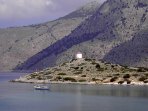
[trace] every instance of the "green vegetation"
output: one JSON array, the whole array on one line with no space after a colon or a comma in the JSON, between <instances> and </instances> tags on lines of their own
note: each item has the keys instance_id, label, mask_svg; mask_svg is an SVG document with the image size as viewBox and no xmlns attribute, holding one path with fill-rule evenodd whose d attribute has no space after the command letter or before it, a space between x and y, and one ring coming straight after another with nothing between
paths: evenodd
<instances>
[{"instance_id":1,"label":"green vegetation","mask_svg":"<svg viewBox=\"0 0 148 111\"><path fill-rule=\"evenodd\" d=\"M100 69L102 67L98 64L97 63L95 67L98 69Z\"/></svg>"},{"instance_id":2,"label":"green vegetation","mask_svg":"<svg viewBox=\"0 0 148 111\"><path fill-rule=\"evenodd\" d=\"M125 82L123 81L119 81L118 84L123 84Z\"/></svg>"},{"instance_id":3,"label":"green vegetation","mask_svg":"<svg viewBox=\"0 0 148 111\"><path fill-rule=\"evenodd\" d=\"M147 76L145 77L148 77L148 73L147 73L143 75Z\"/></svg>"},{"instance_id":4,"label":"green vegetation","mask_svg":"<svg viewBox=\"0 0 148 111\"><path fill-rule=\"evenodd\" d=\"M114 77L110 79L110 82L115 82L118 78L119 77Z\"/></svg>"},{"instance_id":5,"label":"green vegetation","mask_svg":"<svg viewBox=\"0 0 148 111\"><path fill-rule=\"evenodd\" d=\"M86 80L84 79L80 79L79 82L86 82Z\"/></svg>"},{"instance_id":6,"label":"green vegetation","mask_svg":"<svg viewBox=\"0 0 148 111\"><path fill-rule=\"evenodd\" d=\"M83 67L79 68L82 70L83 70Z\"/></svg>"},{"instance_id":7,"label":"green vegetation","mask_svg":"<svg viewBox=\"0 0 148 111\"><path fill-rule=\"evenodd\" d=\"M52 79L54 77L52 76L46 76L47 79Z\"/></svg>"},{"instance_id":8,"label":"green vegetation","mask_svg":"<svg viewBox=\"0 0 148 111\"><path fill-rule=\"evenodd\" d=\"M62 67L55 67L43 70L43 71L33 73L33 74L26 76L25 75L26 79L31 80L29 79L43 80L58 81L67 82L65 81L76 82L93 82L97 84L109 83L114 84L114 83L123 84L124 82L128 84L131 84L131 81L134 85L135 84L139 82L148 83L148 72L143 72L147 70L146 68L130 68L126 66L123 66L111 64L106 64L100 61L99 62L89 59L91 60L89 63L85 61L76 61L73 63L68 63ZM134 72L129 72L132 71Z\"/></svg>"},{"instance_id":9,"label":"green vegetation","mask_svg":"<svg viewBox=\"0 0 148 111\"><path fill-rule=\"evenodd\" d=\"M104 71L106 69L102 68L98 68L100 69L97 69L97 71Z\"/></svg>"},{"instance_id":10,"label":"green vegetation","mask_svg":"<svg viewBox=\"0 0 148 111\"><path fill-rule=\"evenodd\" d=\"M86 75L82 75L81 77L86 77Z\"/></svg>"},{"instance_id":11,"label":"green vegetation","mask_svg":"<svg viewBox=\"0 0 148 111\"><path fill-rule=\"evenodd\" d=\"M131 84L131 81L129 80L127 80L127 84Z\"/></svg>"},{"instance_id":12,"label":"green vegetation","mask_svg":"<svg viewBox=\"0 0 148 111\"><path fill-rule=\"evenodd\" d=\"M30 77L32 79L37 77L35 76L39 76L36 74L31 74Z\"/></svg>"},{"instance_id":13,"label":"green vegetation","mask_svg":"<svg viewBox=\"0 0 148 111\"><path fill-rule=\"evenodd\" d=\"M36 79L41 80L42 80L44 79L40 76L36 76Z\"/></svg>"},{"instance_id":14,"label":"green vegetation","mask_svg":"<svg viewBox=\"0 0 148 111\"><path fill-rule=\"evenodd\" d=\"M148 70L148 69L143 67L139 67L137 71L138 72L147 72Z\"/></svg>"},{"instance_id":15,"label":"green vegetation","mask_svg":"<svg viewBox=\"0 0 148 111\"><path fill-rule=\"evenodd\" d=\"M77 59L73 59L69 62L72 63L74 61L78 60Z\"/></svg>"},{"instance_id":16,"label":"green vegetation","mask_svg":"<svg viewBox=\"0 0 148 111\"><path fill-rule=\"evenodd\" d=\"M54 79L58 81L63 79L62 78L61 76L60 76L58 76Z\"/></svg>"},{"instance_id":17,"label":"green vegetation","mask_svg":"<svg viewBox=\"0 0 148 111\"><path fill-rule=\"evenodd\" d=\"M148 79L147 79L142 82L147 83L148 83Z\"/></svg>"},{"instance_id":18,"label":"green vegetation","mask_svg":"<svg viewBox=\"0 0 148 111\"><path fill-rule=\"evenodd\" d=\"M77 82L77 80L71 77L66 77L62 79L65 81Z\"/></svg>"},{"instance_id":19,"label":"green vegetation","mask_svg":"<svg viewBox=\"0 0 148 111\"><path fill-rule=\"evenodd\" d=\"M97 64L94 60L92 63L92 65L94 65L98 64L98 62Z\"/></svg>"},{"instance_id":20,"label":"green vegetation","mask_svg":"<svg viewBox=\"0 0 148 111\"><path fill-rule=\"evenodd\" d=\"M76 70L78 70L80 68L78 67L72 67Z\"/></svg>"},{"instance_id":21,"label":"green vegetation","mask_svg":"<svg viewBox=\"0 0 148 111\"><path fill-rule=\"evenodd\" d=\"M120 76L120 74L114 74L114 76Z\"/></svg>"},{"instance_id":22,"label":"green vegetation","mask_svg":"<svg viewBox=\"0 0 148 111\"><path fill-rule=\"evenodd\" d=\"M125 74L123 77L123 78L127 79L125 78L130 78L130 75L129 74Z\"/></svg>"},{"instance_id":23,"label":"green vegetation","mask_svg":"<svg viewBox=\"0 0 148 111\"><path fill-rule=\"evenodd\" d=\"M139 80L139 81L143 81L147 79L147 78L143 76L144 77L140 77Z\"/></svg>"},{"instance_id":24,"label":"green vegetation","mask_svg":"<svg viewBox=\"0 0 148 111\"><path fill-rule=\"evenodd\" d=\"M92 78L92 81L98 81L98 79L94 78Z\"/></svg>"},{"instance_id":25,"label":"green vegetation","mask_svg":"<svg viewBox=\"0 0 148 111\"><path fill-rule=\"evenodd\" d=\"M85 61L93 61L90 59L86 58Z\"/></svg>"},{"instance_id":26,"label":"green vegetation","mask_svg":"<svg viewBox=\"0 0 148 111\"><path fill-rule=\"evenodd\" d=\"M66 75L66 73L60 73L57 75Z\"/></svg>"}]
</instances>

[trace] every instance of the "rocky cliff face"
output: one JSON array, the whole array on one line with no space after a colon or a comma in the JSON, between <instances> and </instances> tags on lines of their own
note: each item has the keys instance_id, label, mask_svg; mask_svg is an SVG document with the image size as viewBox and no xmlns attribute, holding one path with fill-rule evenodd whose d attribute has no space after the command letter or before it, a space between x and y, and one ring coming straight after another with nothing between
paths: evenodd
<instances>
[{"instance_id":1,"label":"rocky cliff face","mask_svg":"<svg viewBox=\"0 0 148 111\"><path fill-rule=\"evenodd\" d=\"M10 28L4 29L0 29L0 70L11 70L23 63L29 58L34 55L51 45L55 43L59 40L68 35L81 23L87 18L91 16L97 9L100 5L99 6L99 2L92 2L81 8L75 11L68 15L57 20L41 24L37 25L33 25L25 27Z\"/></svg>"},{"instance_id":2,"label":"rocky cliff face","mask_svg":"<svg viewBox=\"0 0 148 111\"><path fill-rule=\"evenodd\" d=\"M147 43L148 39L147 35L148 23L148 1L142 0L129 0L131 1L123 0L107 0L95 13L83 22L74 30L67 36L57 41L51 45L47 48L33 56L24 63L20 65L17 69L34 69L38 68L38 69L52 65L58 64L64 61L67 61L73 58L76 52L81 51L84 55L87 58L103 59L110 62L124 64L122 65L137 66L142 66L147 67L148 60Z\"/></svg>"}]
</instances>

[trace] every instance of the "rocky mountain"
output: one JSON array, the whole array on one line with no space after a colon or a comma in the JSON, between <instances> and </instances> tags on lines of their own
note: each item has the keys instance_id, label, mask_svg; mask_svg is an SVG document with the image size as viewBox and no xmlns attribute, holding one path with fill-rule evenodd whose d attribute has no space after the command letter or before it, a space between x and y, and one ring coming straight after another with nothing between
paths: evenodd
<instances>
[{"instance_id":1,"label":"rocky mountain","mask_svg":"<svg viewBox=\"0 0 148 111\"><path fill-rule=\"evenodd\" d=\"M136 68L130 67L107 63L103 61L97 61L93 59L74 59L70 61L63 63L62 64L51 68L47 68L41 71L32 73L33 74L26 75L15 80L12 80L12 82L18 82L37 83L75 83L94 84L140 84L148 85L148 68Z\"/></svg>"},{"instance_id":2,"label":"rocky mountain","mask_svg":"<svg viewBox=\"0 0 148 111\"><path fill-rule=\"evenodd\" d=\"M82 52L85 58L89 58L102 59L114 63L118 63L124 65L141 67L139 66L148 67L148 52L147 47L148 39L147 35L148 29L148 1L144 0L107 0L95 13L83 22L74 30L68 35L61 39L30 58L25 62L17 67L15 69L39 69L61 63L64 61L68 61L72 59L77 52Z\"/></svg>"},{"instance_id":3,"label":"rocky mountain","mask_svg":"<svg viewBox=\"0 0 148 111\"><path fill-rule=\"evenodd\" d=\"M121 64L129 64L133 66L148 67L148 30L146 29L144 30L143 30L139 33L132 39L119 45L119 46L114 47L106 56L105 54L104 60L105 60L109 62Z\"/></svg>"},{"instance_id":4,"label":"rocky mountain","mask_svg":"<svg viewBox=\"0 0 148 111\"><path fill-rule=\"evenodd\" d=\"M69 14L64 17L58 19L54 21L48 22L42 24L26 26L22 27L8 28L4 29L0 29L0 70L2 71L11 70L23 63L29 58L34 55L38 53L49 46L55 43L59 40L68 35L87 18L93 15L100 5L100 3L98 2L92 2L88 4L87 4L79 9Z\"/></svg>"}]
</instances>

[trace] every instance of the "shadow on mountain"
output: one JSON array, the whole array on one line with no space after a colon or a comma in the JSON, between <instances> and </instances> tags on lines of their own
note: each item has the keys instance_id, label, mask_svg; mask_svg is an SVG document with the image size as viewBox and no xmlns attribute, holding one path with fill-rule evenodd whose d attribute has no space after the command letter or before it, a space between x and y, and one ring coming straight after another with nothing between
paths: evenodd
<instances>
[{"instance_id":1,"label":"shadow on mountain","mask_svg":"<svg viewBox=\"0 0 148 111\"><path fill-rule=\"evenodd\" d=\"M105 61L117 64L127 65L134 66L140 66L147 67L143 64L140 63L144 63L148 64L148 35L147 37L148 33L148 30L147 30L139 32L132 40L131 40L121 44L120 45L113 48L104 58Z\"/></svg>"},{"instance_id":2,"label":"shadow on mountain","mask_svg":"<svg viewBox=\"0 0 148 111\"><path fill-rule=\"evenodd\" d=\"M114 63L131 65L136 64L144 58L148 56L146 51L148 39L147 41L147 31L143 31L138 34L131 40L130 39L134 32L141 27L141 23L147 23L143 21L146 21L145 17L148 10L144 10L140 11L135 6L133 10L133 3L131 2L130 2L122 0L118 1L119 0L109 0L103 4L94 14L78 26L75 30L71 32L71 34L59 40L45 49L30 58L22 64L16 67L14 70L26 70L31 69L35 70L35 68L37 69L41 69L45 68L49 66L54 66L59 55L64 52L76 45L77 45L84 42L92 40L92 42L94 38L100 41L100 42L104 41L108 44L110 44L111 45L107 47L103 46L104 50L108 49L107 53L113 46L114 48L105 56L105 58L103 54L104 60ZM94 51L98 52L101 46L97 47L97 44L96 47L92 48L92 50L94 49L98 49ZM141 16L142 11L144 14L143 19L140 20L139 16ZM114 46L119 42L123 44L118 45L120 46L114 47ZM131 16L138 11L136 16L131 18ZM126 10L130 8L131 7L132 7L129 12L123 12ZM131 41L129 41L125 43L122 43L129 39ZM84 50L89 52L91 50L84 49ZM86 43L84 47L90 45ZM140 24L138 23L142 20ZM136 21L138 22L133 22ZM107 44L102 44L105 45Z\"/></svg>"},{"instance_id":3,"label":"shadow on mountain","mask_svg":"<svg viewBox=\"0 0 148 111\"><path fill-rule=\"evenodd\" d=\"M55 56L55 57L59 54L65 51L73 46L92 39L95 37L100 33L103 33L101 32L97 32L95 33L91 33L87 34L89 33L83 34L83 35L79 37L80 36L67 36L62 39L58 41L52 45L43 50L30 58L28 60L22 64L16 67L14 70L25 70L29 69L36 64L46 58L50 56ZM45 68L46 67L43 63L42 65L41 63L42 67L41 69ZM49 66L50 63L48 63L48 65ZM54 64L53 62L52 64Z\"/></svg>"}]
</instances>

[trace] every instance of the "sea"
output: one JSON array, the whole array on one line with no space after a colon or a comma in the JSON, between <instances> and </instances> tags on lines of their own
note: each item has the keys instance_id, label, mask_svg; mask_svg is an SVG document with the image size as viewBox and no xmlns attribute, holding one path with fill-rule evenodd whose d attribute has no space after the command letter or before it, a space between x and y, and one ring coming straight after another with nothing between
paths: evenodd
<instances>
[{"instance_id":1,"label":"sea","mask_svg":"<svg viewBox=\"0 0 148 111\"><path fill-rule=\"evenodd\" d=\"M44 91L36 90L33 88L34 84L18 83L12 83L8 81L19 77L24 75L24 73L0 73L0 111L148 111L148 86L138 86L108 85L92 85L60 84L49 84L47 85L51 88L50 89L49 91Z\"/></svg>"}]
</instances>

